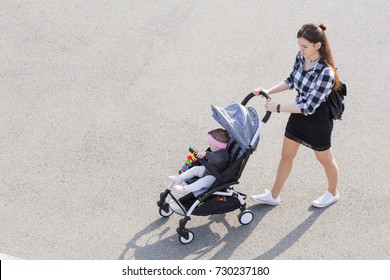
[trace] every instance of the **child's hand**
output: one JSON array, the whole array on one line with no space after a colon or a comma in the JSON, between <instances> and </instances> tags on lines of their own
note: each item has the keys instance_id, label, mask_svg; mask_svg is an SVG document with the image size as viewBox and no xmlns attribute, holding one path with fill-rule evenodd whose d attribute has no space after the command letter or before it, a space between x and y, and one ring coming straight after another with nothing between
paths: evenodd
<instances>
[{"instance_id":1,"label":"child's hand","mask_svg":"<svg viewBox=\"0 0 390 280\"><path fill-rule=\"evenodd\" d=\"M203 159L206 155L206 152L199 152L198 151L197 156L199 159Z\"/></svg>"}]
</instances>

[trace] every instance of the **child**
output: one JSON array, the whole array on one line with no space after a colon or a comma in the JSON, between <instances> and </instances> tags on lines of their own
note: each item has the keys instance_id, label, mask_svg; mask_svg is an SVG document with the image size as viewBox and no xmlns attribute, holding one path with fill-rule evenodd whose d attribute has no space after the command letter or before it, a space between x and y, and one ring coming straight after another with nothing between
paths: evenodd
<instances>
[{"instance_id":1,"label":"child","mask_svg":"<svg viewBox=\"0 0 390 280\"><path fill-rule=\"evenodd\" d=\"M208 136L209 146L211 151L201 152L197 154L198 158L205 158L215 169L219 173L225 170L229 165L229 154L226 148L230 138L228 134L225 129L218 128L208 132ZM176 183L181 184L186 180L190 179L194 177L199 177L200 179L193 183L188 185L176 185L175 187L178 193L184 194L197 191L203 188L208 188L216 181L216 177L215 177L203 166L195 166L182 173L179 175L169 176L169 179Z\"/></svg>"}]
</instances>

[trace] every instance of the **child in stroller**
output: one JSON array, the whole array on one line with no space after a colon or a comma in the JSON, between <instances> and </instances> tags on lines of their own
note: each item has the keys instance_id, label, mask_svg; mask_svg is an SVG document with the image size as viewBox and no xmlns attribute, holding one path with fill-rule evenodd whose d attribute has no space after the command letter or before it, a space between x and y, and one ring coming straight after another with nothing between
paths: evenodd
<instances>
[{"instance_id":1,"label":"child in stroller","mask_svg":"<svg viewBox=\"0 0 390 280\"><path fill-rule=\"evenodd\" d=\"M202 159L206 159L208 162L217 172L222 173L229 165L229 154L226 148L230 138L228 133L223 129L220 128L209 131L208 134L209 150L205 152L197 152L197 158ZM169 176L169 179L178 184L181 184L175 186L177 192L181 194L198 191L204 188L208 188L216 181L216 177L202 165L195 166L185 171L178 175ZM195 177L200 178L194 182L189 184L185 184L187 180L195 178Z\"/></svg>"},{"instance_id":2,"label":"child in stroller","mask_svg":"<svg viewBox=\"0 0 390 280\"><path fill-rule=\"evenodd\" d=\"M226 149L229 155L229 167L222 172L218 172L208 161L203 158L197 157L191 168L201 165L216 178L210 187L202 189L194 193L191 192L177 199L171 191L176 183L173 181L166 187L164 192L160 193L160 199L157 203L160 215L166 218L175 213L184 216L179 222L179 226L176 231L179 235L179 241L183 244L189 244L194 238L194 233L186 228L187 222L191 219L191 215L200 216L206 216L216 214L223 214L240 208L241 212L238 216L239 222L244 225L248 224L253 220L254 216L253 212L246 209L246 195L234 190L234 186L239 184L239 179L251 154L256 150L259 142L260 130L268 120L271 114L267 112L260 123L257 113L255 109L251 107L245 107L248 101L256 95L250 93L241 103L233 102L225 108L222 108L212 105L213 117L227 132L231 137ZM261 91L260 94L269 99L269 95ZM190 148L191 154L196 154L194 149ZM171 197L170 201L166 202L167 196Z\"/></svg>"}]
</instances>

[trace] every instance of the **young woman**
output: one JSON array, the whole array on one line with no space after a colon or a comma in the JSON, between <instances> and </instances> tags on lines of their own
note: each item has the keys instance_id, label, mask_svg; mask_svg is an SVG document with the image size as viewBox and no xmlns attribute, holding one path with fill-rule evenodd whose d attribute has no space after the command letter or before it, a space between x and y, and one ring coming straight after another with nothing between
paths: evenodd
<instances>
[{"instance_id":1,"label":"young woman","mask_svg":"<svg viewBox=\"0 0 390 280\"><path fill-rule=\"evenodd\" d=\"M292 169L294 159L301 144L313 149L317 160L323 165L328 181L328 190L311 204L316 207L325 207L338 201L339 195L337 188L339 170L331 150L331 135L333 127L333 121L329 107L326 103L326 98L332 90L340 87L340 81L333 60L329 44L325 33L326 27L322 24L318 25L312 24L304 24L297 34L298 43L300 48L297 55L292 72L287 79L267 90L260 88L254 89L253 94L259 95L260 90L273 94L289 89L295 89L297 93L294 104L277 104L271 100L267 101L265 107L267 111L291 113L286 127L281 158L272 190L260 195L252 195L250 199L259 204L278 205L280 201L279 195Z\"/></svg>"}]
</instances>

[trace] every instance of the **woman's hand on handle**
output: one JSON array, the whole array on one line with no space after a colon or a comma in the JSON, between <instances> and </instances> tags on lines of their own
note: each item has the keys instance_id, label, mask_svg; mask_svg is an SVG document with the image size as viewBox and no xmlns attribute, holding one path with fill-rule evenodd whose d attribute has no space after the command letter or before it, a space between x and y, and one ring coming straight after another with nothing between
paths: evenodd
<instances>
[{"instance_id":1,"label":"woman's hand on handle","mask_svg":"<svg viewBox=\"0 0 390 280\"><path fill-rule=\"evenodd\" d=\"M268 91L262 88L254 88L256 89L252 89L254 90L252 91L254 95L259 96L262 98L264 97L259 93L262 91L268 94Z\"/></svg>"},{"instance_id":2,"label":"woman's hand on handle","mask_svg":"<svg viewBox=\"0 0 390 280\"><path fill-rule=\"evenodd\" d=\"M271 98L267 100L266 101L265 106L265 110L271 112L276 112L276 108L277 104L273 101L272 102ZM258 88L253 89L253 94L256 96L261 96L259 97L264 98L264 96L260 94L260 92L264 92L269 95L268 91L260 87Z\"/></svg>"},{"instance_id":3,"label":"woman's hand on handle","mask_svg":"<svg viewBox=\"0 0 390 280\"><path fill-rule=\"evenodd\" d=\"M270 99L266 101L265 106L265 110L271 112L276 112L276 110L277 104L275 102Z\"/></svg>"}]
</instances>

